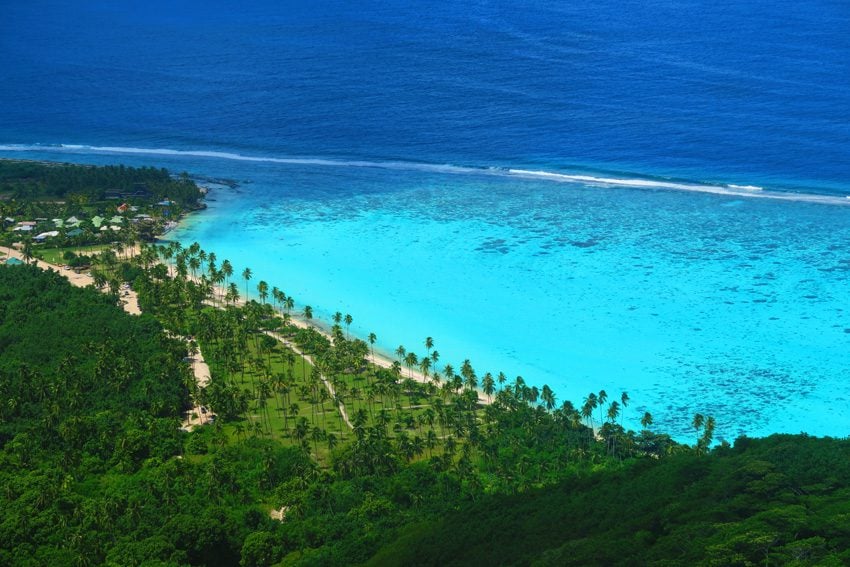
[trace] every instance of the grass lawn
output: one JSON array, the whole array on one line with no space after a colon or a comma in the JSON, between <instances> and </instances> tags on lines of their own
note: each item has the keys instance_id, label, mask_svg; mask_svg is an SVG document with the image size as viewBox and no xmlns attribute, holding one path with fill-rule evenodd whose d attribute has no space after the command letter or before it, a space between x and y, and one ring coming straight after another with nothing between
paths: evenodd
<instances>
[{"instance_id":1,"label":"grass lawn","mask_svg":"<svg viewBox=\"0 0 850 567\"><path fill-rule=\"evenodd\" d=\"M57 265L63 265L67 263L64 257L65 251L71 251L79 255L90 255L111 247L107 244L100 244L98 245L93 245L76 247L44 248L35 247L33 251L34 255L38 258L49 263Z\"/></svg>"}]
</instances>

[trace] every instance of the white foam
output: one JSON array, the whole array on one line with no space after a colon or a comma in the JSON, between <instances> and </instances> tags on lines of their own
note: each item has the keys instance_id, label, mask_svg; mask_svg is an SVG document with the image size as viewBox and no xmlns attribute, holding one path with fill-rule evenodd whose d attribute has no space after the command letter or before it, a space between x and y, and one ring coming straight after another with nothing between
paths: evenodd
<instances>
[{"instance_id":1,"label":"white foam","mask_svg":"<svg viewBox=\"0 0 850 567\"><path fill-rule=\"evenodd\" d=\"M799 193L781 192L765 192L762 187L751 185L717 185L666 181L635 178L614 178L567 174L544 171L517 169L507 169L509 174L521 177L549 180L568 183L576 183L587 185L675 190L708 193L728 196L760 198L789 201L847 205L846 201L850 196L845 199L835 196Z\"/></svg>"},{"instance_id":2,"label":"white foam","mask_svg":"<svg viewBox=\"0 0 850 567\"><path fill-rule=\"evenodd\" d=\"M686 191L741 197L756 197L780 200L847 205L850 196L845 197L798 193L765 191L762 187L751 185L693 183L639 178L600 177L588 175L513 168L459 166L450 164L436 164L396 161L343 160L311 157L285 157L253 156L227 152L196 150L179 150L160 148L144 148L113 146L99 146L72 144L44 145L35 144L0 144L0 151L94 153L147 155L160 155L174 157L195 157L249 162L336 167L348 167L419 171L449 174L507 176L595 186L622 187Z\"/></svg>"},{"instance_id":3,"label":"white foam","mask_svg":"<svg viewBox=\"0 0 850 567\"><path fill-rule=\"evenodd\" d=\"M718 186L680 183L636 178L617 178L599 177L584 175L566 174L543 171L516 169L507 169L509 174L524 177L549 179L554 181L587 184L629 187L657 188L690 190L718 188Z\"/></svg>"},{"instance_id":4,"label":"white foam","mask_svg":"<svg viewBox=\"0 0 850 567\"><path fill-rule=\"evenodd\" d=\"M727 187L731 189L735 189L753 191L764 191L763 187L751 185L742 185L728 184Z\"/></svg>"},{"instance_id":5,"label":"white foam","mask_svg":"<svg viewBox=\"0 0 850 567\"><path fill-rule=\"evenodd\" d=\"M196 150L180 150L157 148L143 148L112 146L98 146L71 144L49 145L16 145L0 145L0 151L39 151L81 153L99 153L145 155L160 155L174 157L196 157L251 162L297 165L310 165L336 167L353 167L428 171L442 173L465 174L489 171L481 168L466 167L447 164L436 164L390 161L384 162L360 160L341 160L307 157L280 157L252 156L227 152Z\"/></svg>"}]
</instances>

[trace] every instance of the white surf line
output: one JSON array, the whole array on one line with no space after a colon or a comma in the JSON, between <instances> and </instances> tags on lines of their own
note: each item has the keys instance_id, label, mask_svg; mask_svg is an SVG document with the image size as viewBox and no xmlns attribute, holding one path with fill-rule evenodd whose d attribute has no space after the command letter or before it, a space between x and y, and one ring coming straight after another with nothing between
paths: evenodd
<instances>
[{"instance_id":1,"label":"white surf line","mask_svg":"<svg viewBox=\"0 0 850 567\"><path fill-rule=\"evenodd\" d=\"M582 174L573 174L517 168L479 167L397 161L350 160L308 157L288 157L254 156L228 152L200 150L178 150L163 148L141 148L117 146L98 146L77 144L40 145L36 144L0 144L0 151L85 153L198 157L260 163L270 163L332 167L346 167L417 171L461 175L478 175L502 177L513 177L597 186L676 190L715 194L725 196L760 198L796 202L805 202L845 206L850 204L850 196L841 195L833 196L808 193L797 193L774 191L767 191L762 187L754 185L716 184L671 181L624 177L605 177Z\"/></svg>"},{"instance_id":2,"label":"white surf line","mask_svg":"<svg viewBox=\"0 0 850 567\"><path fill-rule=\"evenodd\" d=\"M786 193L765 191L763 187L752 185L737 185L733 184L717 185L690 183L632 178L615 178L580 175L566 174L535 170L515 169L507 169L508 174L522 178L548 180L555 182L615 187L623 187L674 190L715 194L718 195L751 198L762 198L798 202L806 202L836 205L847 205L850 195L843 199L839 196L820 195L808 193Z\"/></svg>"}]
</instances>

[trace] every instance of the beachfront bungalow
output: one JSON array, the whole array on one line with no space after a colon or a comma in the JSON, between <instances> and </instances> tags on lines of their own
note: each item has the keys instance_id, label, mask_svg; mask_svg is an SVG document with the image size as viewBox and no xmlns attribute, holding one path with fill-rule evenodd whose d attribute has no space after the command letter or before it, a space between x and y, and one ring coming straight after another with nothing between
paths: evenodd
<instances>
[{"instance_id":1,"label":"beachfront bungalow","mask_svg":"<svg viewBox=\"0 0 850 567\"><path fill-rule=\"evenodd\" d=\"M116 208L119 213L123 213L127 211L130 207L126 202L120 205Z\"/></svg>"},{"instance_id":2,"label":"beachfront bungalow","mask_svg":"<svg viewBox=\"0 0 850 567\"><path fill-rule=\"evenodd\" d=\"M124 219L120 216L113 216L109 221L109 223L115 225L119 224L123 224Z\"/></svg>"},{"instance_id":3,"label":"beachfront bungalow","mask_svg":"<svg viewBox=\"0 0 850 567\"><path fill-rule=\"evenodd\" d=\"M40 242L45 240L48 238L59 236L59 231L53 230L55 231L49 231L41 233L35 236L33 239Z\"/></svg>"},{"instance_id":4,"label":"beachfront bungalow","mask_svg":"<svg viewBox=\"0 0 850 567\"><path fill-rule=\"evenodd\" d=\"M56 228L63 228L64 224L64 220L59 218L55 218L51 220L54 224Z\"/></svg>"},{"instance_id":5,"label":"beachfront bungalow","mask_svg":"<svg viewBox=\"0 0 850 567\"><path fill-rule=\"evenodd\" d=\"M12 229L13 231L28 232L34 230L34 226L33 225L25 224L20 224Z\"/></svg>"},{"instance_id":6,"label":"beachfront bungalow","mask_svg":"<svg viewBox=\"0 0 850 567\"><path fill-rule=\"evenodd\" d=\"M91 221L92 225L96 228L100 228L103 223L105 219L105 218L98 215L93 217L92 217Z\"/></svg>"},{"instance_id":7,"label":"beachfront bungalow","mask_svg":"<svg viewBox=\"0 0 850 567\"><path fill-rule=\"evenodd\" d=\"M65 225L70 228L73 228L78 226L82 223L81 222L76 216L71 217L65 221Z\"/></svg>"},{"instance_id":8,"label":"beachfront bungalow","mask_svg":"<svg viewBox=\"0 0 850 567\"><path fill-rule=\"evenodd\" d=\"M66 233L66 236L71 237L75 237L80 235L84 233L83 229L77 228L76 228Z\"/></svg>"}]
</instances>

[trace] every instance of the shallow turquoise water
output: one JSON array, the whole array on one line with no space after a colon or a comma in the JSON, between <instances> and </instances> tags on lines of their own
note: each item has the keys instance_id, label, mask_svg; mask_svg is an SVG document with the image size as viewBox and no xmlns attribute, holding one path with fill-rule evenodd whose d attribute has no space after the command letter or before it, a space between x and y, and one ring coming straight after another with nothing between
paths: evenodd
<instances>
[{"instance_id":1,"label":"shallow turquoise water","mask_svg":"<svg viewBox=\"0 0 850 567\"><path fill-rule=\"evenodd\" d=\"M443 361L456 365L468 356L479 373L504 371L510 378L520 375L534 385L550 384L563 399L580 403L584 394L604 388L614 397L627 390L633 402L626 415L634 420L647 408L662 428L687 437L690 417L697 410L717 417L719 436L758 435L778 431L844 435L850 422L843 380L850 370L850 316L847 312L850 228L850 208L675 192L581 186L470 175L463 176L365 170L339 172L331 168L266 167L255 183L242 186L239 193L217 191L208 214L200 215L174 236L187 244L195 240L289 293L325 318L337 310L354 315L353 329L362 336L375 331L381 347L390 352L399 344L422 354L424 337L434 336Z\"/></svg>"},{"instance_id":2,"label":"shallow turquoise water","mask_svg":"<svg viewBox=\"0 0 850 567\"><path fill-rule=\"evenodd\" d=\"M716 416L718 438L786 432L844 436L850 426L845 380L850 373L850 290L850 207L678 191L569 184L466 171L455 174L405 169L250 162L180 155L95 154L87 153L15 152L15 156L94 162L150 163L239 181L238 189L216 188L211 192L208 211L191 217L171 236L187 245L193 241L233 263L238 275L247 266L254 272L251 290L261 278L327 319L336 310L354 315L352 330L362 336L375 331L380 348L392 353L399 344L422 355L425 336L433 336L443 361L457 366L468 356L479 375L502 371L536 385L549 384L562 399L579 404L587 393L605 388L614 399L627 390L632 400L625 416L634 428L644 409L653 412L657 427L684 439L690 438L690 418L696 411Z\"/></svg>"}]
</instances>

